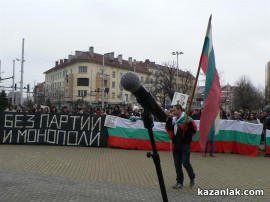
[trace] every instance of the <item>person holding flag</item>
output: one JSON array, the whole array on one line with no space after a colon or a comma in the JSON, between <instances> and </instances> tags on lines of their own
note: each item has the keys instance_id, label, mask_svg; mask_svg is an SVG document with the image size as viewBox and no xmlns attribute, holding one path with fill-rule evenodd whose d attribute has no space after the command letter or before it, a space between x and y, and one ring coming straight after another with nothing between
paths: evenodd
<instances>
[{"instance_id":1,"label":"person holding flag","mask_svg":"<svg viewBox=\"0 0 270 202\"><path fill-rule=\"evenodd\" d=\"M190 145L192 141L192 136L196 133L197 127L194 121L189 117L187 115L183 110L181 105L178 104L174 105L168 118L166 122L166 129L169 134L173 144L173 155L174 163L176 171L176 184L172 186L175 189L180 189L183 187L184 177L183 173L182 166L183 165L187 172L190 179L190 187L194 186L195 182L195 174L192 166L190 162Z\"/></svg>"}]
</instances>

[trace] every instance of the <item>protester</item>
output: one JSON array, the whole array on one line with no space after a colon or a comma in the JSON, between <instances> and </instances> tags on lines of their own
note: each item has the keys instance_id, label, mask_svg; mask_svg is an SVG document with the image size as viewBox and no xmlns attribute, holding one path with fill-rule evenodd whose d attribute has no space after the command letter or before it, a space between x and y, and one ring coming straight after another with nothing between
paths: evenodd
<instances>
[{"instance_id":1,"label":"protester","mask_svg":"<svg viewBox=\"0 0 270 202\"><path fill-rule=\"evenodd\" d=\"M44 106L43 113L49 113L50 112L50 108L46 106L45 108Z\"/></svg>"},{"instance_id":2,"label":"protester","mask_svg":"<svg viewBox=\"0 0 270 202\"><path fill-rule=\"evenodd\" d=\"M50 113L57 113L57 108L54 106L52 106L50 110Z\"/></svg>"},{"instance_id":3,"label":"protester","mask_svg":"<svg viewBox=\"0 0 270 202\"><path fill-rule=\"evenodd\" d=\"M256 117L254 113L249 113L249 114L246 120L244 120L250 123L259 124L260 122Z\"/></svg>"},{"instance_id":4,"label":"protester","mask_svg":"<svg viewBox=\"0 0 270 202\"><path fill-rule=\"evenodd\" d=\"M33 107L32 109L32 113L34 113L38 112L37 109L38 108Z\"/></svg>"},{"instance_id":5,"label":"protester","mask_svg":"<svg viewBox=\"0 0 270 202\"><path fill-rule=\"evenodd\" d=\"M139 112L139 108L135 108L132 114L132 116L137 117L141 117L141 113Z\"/></svg>"},{"instance_id":6,"label":"protester","mask_svg":"<svg viewBox=\"0 0 270 202\"><path fill-rule=\"evenodd\" d=\"M197 127L194 121L190 117L186 118L187 114L183 111L182 106L177 104L178 105L174 105L171 111L171 115L167 118L166 125L166 129L170 135L173 143L173 155L174 163L176 171L177 178L176 179L176 184L172 186L175 189L180 189L183 187L184 177L183 173L182 166L183 165L187 172L190 179L190 187L194 186L195 182L195 175L194 171L190 162L190 146L192 139L192 137L196 132Z\"/></svg>"},{"instance_id":7,"label":"protester","mask_svg":"<svg viewBox=\"0 0 270 202\"><path fill-rule=\"evenodd\" d=\"M125 119L127 119L130 117L128 115L127 117L126 110L124 108L120 108L122 109L119 111L121 111L119 115L117 116Z\"/></svg>"},{"instance_id":8,"label":"protester","mask_svg":"<svg viewBox=\"0 0 270 202\"><path fill-rule=\"evenodd\" d=\"M263 125L263 130L261 136L261 144L265 143L266 131L267 127L268 129L267 124L268 126L267 121L268 123L267 119L268 115L268 110L264 110L264 111L260 113L259 121L260 119L260 121Z\"/></svg>"},{"instance_id":9,"label":"protester","mask_svg":"<svg viewBox=\"0 0 270 202\"><path fill-rule=\"evenodd\" d=\"M62 109L62 114L68 115L69 114L67 106L63 106Z\"/></svg>"},{"instance_id":10,"label":"protester","mask_svg":"<svg viewBox=\"0 0 270 202\"><path fill-rule=\"evenodd\" d=\"M104 116L102 115L107 115L106 112L107 111L103 108L101 108L101 115Z\"/></svg>"},{"instance_id":11,"label":"protester","mask_svg":"<svg viewBox=\"0 0 270 202\"><path fill-rule=\"evenodd\" d=\"M7 112L17 112L13 109L13 105L10 104L6 110L4 111Z\"/></svg>"},{"instance_id":12,"label":"protester","mask_svg":"<svg viewBox=\"0 0 270 202\"><path fill-rule=\"evenodd\" d=\"M112 113L113 116L118 116L120 114L120 110L118 105L116 105L113 110Z\"/></svg>"},{"instance_id":13,"label":"protester","mask_svg":"<svg viewBox=\"0 0 270 202\"><path fill-rule=\"evenodd\" d=\"M30 112L30 107L28 106L27 105L24 109L25 114L26 113L30 113L31 111Z\"/></svg>"},{"instance_id":14,"label":"protester","mask_svg":"<svg viewBox=\"0 0 270 202\"><path fill-rule=\"evenodd\" d=\"M200 110L198 109L194 109L192 115L191 116L193 120L200 120L201 114Z\"/></svg>"},{"instance_id":15,"label":"protester","mask_svg":"<svg viewBox=\"0 0 270 202\"><path fill-rule=\"evenodd\" d=\"M103 115L102 114L102 112L100 107L96 108L96 110L94 114L94 115L99 116Z\"/></svg>"},{"instance_id":16,"label":"protester","mask_svg":"<svg viewBox=\"0 0 270 202\"><path fill-rule=\"evenodd\" d=\"M22 112L22 108L19 106L17 106L16 111L16 112L21 113Z\"/></svg>"},{"instance_id":17,"label":"protester","mask_svg":"<svg viewBox=\"0 0 270 202\"><path fill-rule=\"evenodd\" d=\"M114 115L112 113L112 109L110 108L109 107L106 111L106 114L109 115Z\"/></svg>"},{"instance_id":18,"label":"protester","mask_svg":"<svg viewBox=\"0 0 270 202\"><path fill-rule=\"evenodd\" d=\"M238 111L234 111L233 116L232 115L231 120L243 121L243 120L240 113Z\"/></svg>"},{"instance_id":19,"label":"protester","mask_svg":"<svg viewBox=\"0 0 270 202\"><path fill-rule=\"evenodd\" d=\"M210 157L215 157L214 152L214 143L215 133L215 129L213 126L210 130L207 141L206 142L206 143L203 154L201 155L204 157L206 157L206 155L208 148L208 144L210 144Z\"/></svg>"},{"instance_id":20,"label":"protester","mask_svg":"<svg viewBox=\"0 0 270 202\"><path fill-rule=\"evenodd\" d=\"M226 112L221 106L220 109L220 119L228 119Z\"/></svg>"}]
</instances>

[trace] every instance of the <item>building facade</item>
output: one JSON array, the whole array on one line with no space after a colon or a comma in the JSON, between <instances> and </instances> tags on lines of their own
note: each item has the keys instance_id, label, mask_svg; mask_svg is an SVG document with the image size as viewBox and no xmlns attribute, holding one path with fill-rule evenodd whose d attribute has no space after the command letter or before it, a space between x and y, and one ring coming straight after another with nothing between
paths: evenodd
<instances>
[{"instance_id":1,"label":"building facade","mask_svg":"<svg viewBox=\"0 0 270 202\"><path fill-rule=\"evenodd\" d=\"M63 59L55 62L55 66L44 73L45 75L45 79L44 92L45 100L49 99L52 104L59 107L66 105L70 107L75 106L79 107L96 106L101 106L103 102L105 106L120 104L127 104L131 105L136 103L136 99L130 92L126 91L119 85L123 74L129 71L134 71L140 78L141 83L149 90L154 87L150 81L154 78L151 78L152 73L158 70L160 66L148 60L137 62L130 57L124 61L121 54L114 58L114 53L100 54L94 52L94 48L90 47L88 52L76 51L74 55L69 55L67 59Z\"/></svg>"}]
</instances>

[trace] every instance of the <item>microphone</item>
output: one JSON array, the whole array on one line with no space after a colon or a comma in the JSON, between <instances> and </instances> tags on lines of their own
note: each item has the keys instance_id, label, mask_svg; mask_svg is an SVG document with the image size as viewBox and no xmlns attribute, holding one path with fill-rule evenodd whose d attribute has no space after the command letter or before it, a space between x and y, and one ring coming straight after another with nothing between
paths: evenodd
<instances>
[{"instance_id":1,"label":"microphone","mask_svg":"<svg viewBox=\"0 0 270 202\"><path fill-rule=\"evenodd\" d=\"M163 109L160 107L153 97L150 92L149 92L140 84L139 77L138 75L132 72L128 72L123 75L121 79L120 84L124 89L130 92L136 97L137 101L143 108L147 108L160 122L166 122L167 116Z\"/></svg>"}]
</instances>

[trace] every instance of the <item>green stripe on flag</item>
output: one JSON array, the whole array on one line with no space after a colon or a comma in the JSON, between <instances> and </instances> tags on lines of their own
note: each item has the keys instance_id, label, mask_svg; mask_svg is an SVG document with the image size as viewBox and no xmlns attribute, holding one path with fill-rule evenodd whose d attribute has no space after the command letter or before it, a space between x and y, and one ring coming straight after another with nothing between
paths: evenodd
<instances>
[{"instance_id":1,"label":"green stripe on flag","mask_svg":"<svg viewBox=\"0 0 270 202\"><path fill-rule=\"evenodd\" d=\"M270 146L270 130L266 130L266 145L269 146Z\"/></svg>"},{"instance_id":2,"label":"green stripe on flag","mask_svg":"<svg viewBox=\"0 0 270 202\"><path fill-rule=\"evenodd\" d=\"M148 131L149 130L137 128L139 129L127 128L118 127L114 128L108 128L108 132L109 136L114 136L126 138L141 139L150 140L148 132ZM170 138L167 132L165 131L153 131L155 141L162 141L169 142L170 140Z\"/></svg>"},{"instance_id":3,"label":"green stripe on flag","mask_svg":"<svg viewBox=\"0 0 270 202\"><path fill-rule=\"evenodd\" d=\"M218 135L216 135L214 140L217 141L228 141L241 143L250 145L254 145L258 146L260 143L261 136L257 134L251 134L237 131L221 130L220 130ZM197 131L197 132L193 137L193 141L198 141L199 139L199 131Z\"/></svg>"}]
</instances>

